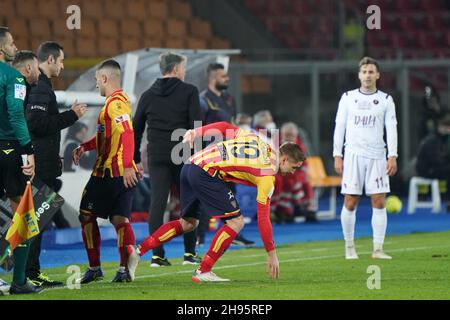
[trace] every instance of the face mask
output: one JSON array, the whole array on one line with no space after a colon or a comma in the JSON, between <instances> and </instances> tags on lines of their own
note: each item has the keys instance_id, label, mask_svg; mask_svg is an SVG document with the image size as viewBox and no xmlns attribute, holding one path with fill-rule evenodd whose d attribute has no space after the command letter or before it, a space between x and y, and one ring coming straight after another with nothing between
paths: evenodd
<instances>
[{"instance_id":1,"label":"face mask","mask_svg":"<svg viewBox=\"0 0 450 320\"><path fill-rule=\"evenodd\" d=\"M251 129L251 127L247 124L242 124L244 125L239 125L239 128L245 130L250 131Z\"/></svg>"},{"instance_id":2,"label":"face mask","mask_svg":"<svg viewBox=\"0 0 450 320\"><path fill-rule=\"evenodd\" d=\"M271 130L276 129L276 124L273 122L269 122L271 123L266 124L265 128L268 130Z\"/></svg>"}]
</instances>

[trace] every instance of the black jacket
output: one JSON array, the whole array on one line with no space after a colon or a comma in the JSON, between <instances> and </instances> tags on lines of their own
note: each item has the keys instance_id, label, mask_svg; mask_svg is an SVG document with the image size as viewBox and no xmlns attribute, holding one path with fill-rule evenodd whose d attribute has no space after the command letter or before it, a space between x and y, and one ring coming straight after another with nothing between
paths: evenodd
<instances>
[{"instance_id":1,"label":"black jacket","mask_svg":"<svg viewBox=\"0 0 450 320\"><path fill-rule=\"evenodd\" d=\"M60 131L70 126L78 120L76 113L71 110L59 113L57 101L50 79L41 71L37 85L32 87L26 107L26 118L34 149L36 168L36 176L42 179L52 179L61 175L60 143L61 137Z\"/></svg>"},{"instance_id":2,"label":"black jacket","mask_svg":"<svg viewBox=\"0 0 450 320\"><path fill-rule=\"evenodd\" d=\"M429 178L445 179L446 180L450 179L450 136L443 136L436 133L427 137L420 146L417 158L416 171L419 176Z\"/></svg>"},{"instance_id":3,"label":"black jacket","mask_svg":"<svg viewBox=\"0 0 450 320\"><path fill-rule=\"evenodd\" d=\"M186 83L176 78L161 78L156 80L152 87L143 93L139 101L137 109L133 120L133 124L135 140L135 154L134 159L136 163L140 163L141 159L140 154L140 146L146 123L147 125L148 155L150 160L159 160L170 161L171 149L183 139L181 135L177 141L171 141L172 132L177 129L192 129L194 126L194 121L201 121L201 114L198 89L194 86Z\"/></svg>"}]
</instances>

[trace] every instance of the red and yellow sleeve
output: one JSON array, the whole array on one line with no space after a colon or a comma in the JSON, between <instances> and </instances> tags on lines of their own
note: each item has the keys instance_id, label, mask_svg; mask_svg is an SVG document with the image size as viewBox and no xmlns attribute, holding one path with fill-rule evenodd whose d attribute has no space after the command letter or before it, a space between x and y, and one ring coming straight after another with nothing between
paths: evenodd
<instances>
[{"instance_id":1,"label":"red and yellow sleeve","mask_svg":"<svg viewBox=\"0 0 450 320\"><path fill-rule=\"evenodd\" d=\"M194 130L195 132L195 136L208 137L217 135L218 133L222 135L222 136L226 138L224 140L232 139L235 138L239 131L239 128L234 126L227 122L222 121L224 122L218 122L210 124L205 126L199 127Z\"/></svg>"},{"instance_id":2,"label":"red and yellow sleeve","mask_svg":"<svg viewBox=\"0 0 450 320\"><path fill-rule=\"evenodd\" d=\"M124 168L130 168L134 167L133 165L134 149L134 133L132 124L131 113L131 108L129 104L121 100L117 100L112 102L108 109L108 114L111 120L112 136L120 140L123 146L122 153L123 158L122 160Z\"/></svg>"},{"instance_id":3,"label":"red and yellow sleeve","mask_svg":"<svg viewBox=\"0 0 450 320\"><path fill-rule=\"evenodd\" d=\"M270 219L270 200L274 190L275 178L274 176L267 176L263 177L256 178L257 194L257 207L258 227L262 241L263 241L266 251L269 252L275 249L275 244L273 238L273 232L272 225Z\"/></svg>"}]
</instances>

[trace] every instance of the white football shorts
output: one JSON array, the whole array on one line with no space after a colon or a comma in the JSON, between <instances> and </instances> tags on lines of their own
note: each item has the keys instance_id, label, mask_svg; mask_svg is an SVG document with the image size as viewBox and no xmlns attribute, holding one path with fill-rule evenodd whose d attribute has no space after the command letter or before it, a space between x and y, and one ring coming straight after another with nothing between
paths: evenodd
<instances>
[{"instance_id":1,"label":"white football shorts","mask_svg":"<svg viewBox=\"0 0 450 320\"><path fill-rule=\"evenodd\" d=\"M342 194L358 195L362 195L363 187L367 196L375 194L388 193L390 192L389 176L387 174L387 159L372 159L346 152L344 156L343 165L343 171L341 191Z\"/></svg>"}]
</instances>

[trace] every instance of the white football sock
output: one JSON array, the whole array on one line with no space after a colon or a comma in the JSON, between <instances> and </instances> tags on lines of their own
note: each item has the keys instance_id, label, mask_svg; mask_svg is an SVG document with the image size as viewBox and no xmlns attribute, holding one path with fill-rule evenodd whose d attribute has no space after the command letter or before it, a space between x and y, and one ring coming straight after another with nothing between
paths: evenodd
<instances>
[{"instance_id":1,"label":"white football sock","mask_svg":"<svg viewBox=\"0 0 450 320\"><path fill-rule=\"evenodd\" d=\"M387 215L386 208L381 209L373 208L372 221L373 236L374 250L382 250L383 245L385 237L387 226Z\"/></svg>"},{"instance_id":2,"label":"white football sock","mask_svg":"<svg viewBox=\"0 0 450 320\"><path fill-rule=\"evenodd\" d=\"M344 205L341 212L341 223L344 237L346 244L347 248L348 247L354 246L354 233L356 218L356 209L352 211L346 209Z\"/></svg>"}]
</instances>

